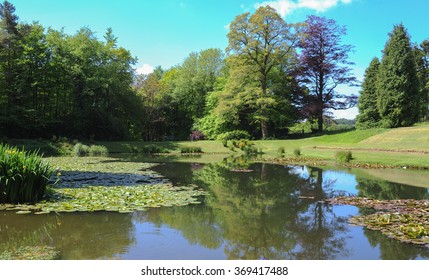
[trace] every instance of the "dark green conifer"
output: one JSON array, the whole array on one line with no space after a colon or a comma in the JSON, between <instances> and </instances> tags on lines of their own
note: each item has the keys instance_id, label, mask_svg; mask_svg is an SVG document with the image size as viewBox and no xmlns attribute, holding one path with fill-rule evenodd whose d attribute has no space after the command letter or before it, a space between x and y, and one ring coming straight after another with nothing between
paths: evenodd
<instances>
[{"instance_id":1,"label":"dark green conifer","mask_svg":"<svg viewBox=\"0 0 429 280\"><path fill-rule=\"evenodd\" d=\"M362 84L362 91L361 89L358 105L359 110L359 114L356 121L356 127L359 129L365 129L372 128L380 126L380 115L377 108L377 79L380 63L378 58L373 58L373 59L368 67L365 72L364 80Z\"/></svg>"},{"instance_id":2,"label":"dark green conifer","mask_svg":"<svg viewBox=\"0 0 429 280\"><path fill-rule=\"evenodd\" d=\"M381 123L383 127L393 127L408 126L413 124L418 121L420 109L419 87L413 51L408 33L403 25L400 24L395 26L393 30L389 35L389 39L386 44L383 53L383 57L379 69L379 73L377 81L377 106L382 119Z\"/></svg>"}]
</instances>

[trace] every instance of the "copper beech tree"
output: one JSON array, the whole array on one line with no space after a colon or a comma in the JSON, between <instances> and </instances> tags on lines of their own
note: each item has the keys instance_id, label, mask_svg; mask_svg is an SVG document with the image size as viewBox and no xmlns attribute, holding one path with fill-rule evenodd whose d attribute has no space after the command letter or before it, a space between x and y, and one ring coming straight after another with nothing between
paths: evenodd
<instances>
[{"instance_id":1,"label":"copper beech tree","mask_svg":"<svg viewBox=\"0 0 429 280\"><path fill-rule=\"evenodd\" d=\"M341 43L342 36L346 35L346 28L338 25L334 20L313 15L308 17L301 31L301 38L299 45L301 50L300 55L300 65L299 74L301 82L308 88L308 94L303 99L303 106L302 110L304 114L308 119L317 120L318 130L323 132L323 120L324 116L329 109L337 110L350 108L356 105L357 97L353 95L347 95L337 92L337 87L340 85L357 86L357 79L352 75L350 65L354 65L349 60L349 54L352 50L353 46Z\"/></svg>"}]
</instances>

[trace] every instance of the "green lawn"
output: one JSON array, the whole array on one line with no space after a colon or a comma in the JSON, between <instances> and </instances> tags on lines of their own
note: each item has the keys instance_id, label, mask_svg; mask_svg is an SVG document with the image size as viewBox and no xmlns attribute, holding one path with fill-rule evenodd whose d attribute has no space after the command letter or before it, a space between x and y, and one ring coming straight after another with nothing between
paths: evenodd
<instances>
[{"instance_id":1,"label":"green lawn","mask_svg":"<svg viewBox=\"0 0 429 280\"><path fill-rule=\"evenodd\" d=\"M278 151L282 146L285 150L285 157L294 157L293 149L300 149L303 157L314 157L323 159L334 164L335 158L335 154L340 150L351 150L353 154L353 163L362 164L366 163L371 164L378 164L392 166L406 166L429 167L429 124L421 124L412 127L389 129L377 129L359 130L300 139L282 140L260 140L254 141L257 148L261 148L264 153L264 158L273 158L278 157ZM193 142L185 141L152 143L137 141L133 142L98 142L97 144L105 145L111 153L130 152L152 145L158 146L168 150L171 155L179 154L181 147L188 146L201 147L205 154L217 154L221 157L222 154L233 154L234 152L224 147L220 141L201 141ZM239 149L234 153L240 154Z\"/></svg>"},{"instance_id":2,"label":"green lawn","mask_svg":"<svg viewBox=\"0 0 429 280\"><path fill-rule=\"evenodd\" d=\"M300 139L280 140L260 140L254 141L257 148L262 150L266 159L279 157L278 152L279 148L284 148L285 152L284 157L294 158L294 149L300 149L302 157L315 158L320 158L333 164L335 163L335 154L340 150L352 150L354 164L378 164L392 166L409 166L429 168L429 122L410 127L391 129L379 129L357 130ZM143 154L145 150L150 150L154 148L168 152L170 160L186 160L180 154L182 147L200 147L206 156L202 161L217 161L231 154L241 154L239 148L234 152L223 146L220 141L200 141L192 142L186 141L164 142L122 141L100 141L92 144L103 145L107 147L110 154L121 153L128 153ZM59 149L62 154L73 144L50 143L46 141L24 140L16 140L16 144L27 148L42 147L42 150L52 150ZM189 161L195 160L188 157Z\"/></svg>"}]
</instances>

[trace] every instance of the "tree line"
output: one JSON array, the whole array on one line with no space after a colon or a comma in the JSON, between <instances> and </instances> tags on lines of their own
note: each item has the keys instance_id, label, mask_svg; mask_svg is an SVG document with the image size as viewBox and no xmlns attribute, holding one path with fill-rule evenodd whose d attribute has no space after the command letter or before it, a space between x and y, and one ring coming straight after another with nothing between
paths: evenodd
<instances>
[{"instance_id":1,"label":"tree line","mask_svg":"<svg viewBox=\"0 0 429 280\"><path fill-rule=\"evenodd\" d=\"M362 88L359 99L359 114L357 118L356 126L362 129L380 127L385 127L390 128L394 127L409 126L417 122L427 120L429 113L429 41L425 40L420 44L412 44L408 33L403 24L400 24L395 26L386 43L381 61L377 57L373 58L365 72Z\"/></svg>"},{"instance_id":2,"label":"tree line","mask_svg":"<svg viewBox=\"0 0 429 280\"><path fill-rule=\"evenodd\" d=\"M272 7L260 7L253 14L247 13L239 15L231 22L226 51L213 48L189 54L182 63L168 69L156 67L152 74L137 75L134 68L137 61L129 51L119 46L112 30L108 29L100 41L89 28L82 28L73 35L45 27L36 22L29 24L20 22L12 4L5 0L0 6L0 135L16 138L49 138L54 135L85 139L139 139L154 141L186 139L193 130L196 138L217 139L228 134L244 135L255 138L286 137L292 124L305 120L314 123L315 130L323 131L325 118L331 110L346 109L356 105L358 97L337 92L339 85L357 86L358 82L351 72L349 55L354 46L341 43L346 32L346 28L325 17L309 16L305 22L296 24L287 23ZM412 55L417 79L427 79L427 62L416 59L417 48ZM424 112L425 92L420 81L415 101ZM365 77L360 102L361 116L365 109L365 86L369 83ZM411 123L401 121L402 126Z\"/></svg>"}]
</instances>

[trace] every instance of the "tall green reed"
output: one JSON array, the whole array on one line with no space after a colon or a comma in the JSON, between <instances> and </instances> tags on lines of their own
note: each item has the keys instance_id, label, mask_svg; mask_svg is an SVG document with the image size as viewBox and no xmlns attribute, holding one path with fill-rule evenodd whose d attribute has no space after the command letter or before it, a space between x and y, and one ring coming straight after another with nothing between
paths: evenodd
<instances>
[{"instance_id":1,"label":"tall green reed","mask_svg":"<svg viewBox=\"0 0 429 280\"><path fill-rule=\"evenodd\" d=\"M0 144L0 203L19 203L36 202L42 199L53 171L50 167L49 163L42 159L42 158L38 151L34 151L30 152L7 145Z\"/></svg>"}]
</instances>

